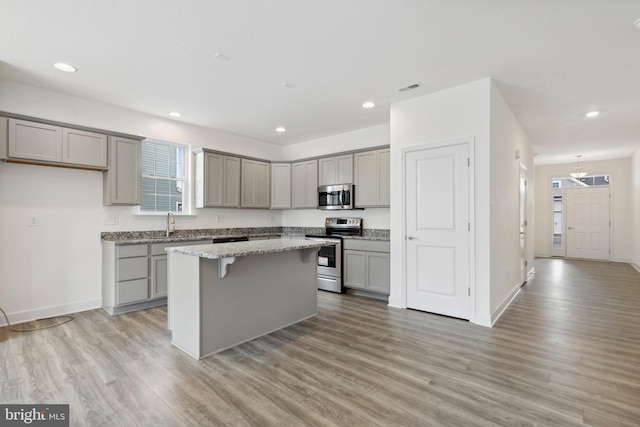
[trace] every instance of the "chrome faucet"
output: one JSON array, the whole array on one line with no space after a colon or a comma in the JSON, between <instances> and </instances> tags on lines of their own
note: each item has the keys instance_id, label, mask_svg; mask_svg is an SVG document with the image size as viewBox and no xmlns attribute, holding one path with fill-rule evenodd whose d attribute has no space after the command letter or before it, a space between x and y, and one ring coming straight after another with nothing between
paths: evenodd
<instances>
[{"instance_id":1,"label":"chrome faucet","mask_svg":"<svg viewBox=\"0 0 640 427\"><path fill-rule=\"evenodd\" d=\"M170 211L167 215L166 233L166 237L170 237L170 235L176 230L171 230L171 224L175 224L175 220L173 215Z\"/></svg>"}]
</instances>

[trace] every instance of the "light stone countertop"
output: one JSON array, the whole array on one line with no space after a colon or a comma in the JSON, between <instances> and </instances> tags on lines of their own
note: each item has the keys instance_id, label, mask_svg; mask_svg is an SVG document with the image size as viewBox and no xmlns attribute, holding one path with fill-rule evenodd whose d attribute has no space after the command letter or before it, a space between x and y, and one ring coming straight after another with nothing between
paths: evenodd
<instances>
[{"instance_id":1,"label":"light stone countertop","mask_svg":"<svg viewBox=\"0 0 640 427\"><path fill-rule=\"evenodd\" d=\"M216 259L287 251L303 249L317 248L322 246L335 245L335 242L329 241L306 240L302 239L280 239L262 240L199 245L170 247L165 249L168 252L175 252L188 255L211 259Z\"/></svg>"}]
</instances>

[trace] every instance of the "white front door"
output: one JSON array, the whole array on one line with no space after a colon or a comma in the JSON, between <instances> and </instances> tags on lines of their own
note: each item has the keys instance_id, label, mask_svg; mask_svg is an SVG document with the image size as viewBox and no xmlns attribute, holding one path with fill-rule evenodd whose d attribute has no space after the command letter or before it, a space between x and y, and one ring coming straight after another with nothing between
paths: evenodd
<instances>
[{"instance_id":1,"label":"white front door","mask_svg":"<svg viewBox=\"0 0 640 427\"><path fill-rule=\"evenodd\" d=\"M609 210L610 200L610 187L605 187L567 188L567 242L566 257L605 260L609 260L610 218Z\"/></svg>"},{"instance_id":2,"label":"white front door","mask_svg":"<svg viewBox=\"0 0 640 427\"><path fill-rule=\"evenodd\" d=\"M407 307L465 319L470 319L470 237L469 224L470 219L469 166L469 144L465 142L443 147L419 149L405 152L404 159L406 198L406 247Z\"/></svg>"}]
</instances>

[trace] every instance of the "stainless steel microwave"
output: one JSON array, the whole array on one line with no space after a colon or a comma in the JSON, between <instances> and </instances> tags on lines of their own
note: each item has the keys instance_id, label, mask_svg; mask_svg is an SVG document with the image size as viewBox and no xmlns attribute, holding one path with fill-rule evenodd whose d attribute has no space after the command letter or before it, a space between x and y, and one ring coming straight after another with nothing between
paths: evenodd
<instances>
[{"instance_id":1,"label":"stainless steel microwave","mask_svg":"<svg viewBox=\"0 0 640 427\"><path fill-rule=\"evenodd\" d=\"M335 185L326 185L318 187L318 208L328 210L353 209L355 208L355 193L353 184L337 184Z\"/></svg>"}]
</instances>

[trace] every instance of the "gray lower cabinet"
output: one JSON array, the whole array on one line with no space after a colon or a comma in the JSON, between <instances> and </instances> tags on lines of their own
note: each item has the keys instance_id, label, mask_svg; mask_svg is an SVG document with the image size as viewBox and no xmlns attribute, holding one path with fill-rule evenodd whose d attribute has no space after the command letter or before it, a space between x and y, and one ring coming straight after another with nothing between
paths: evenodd
<instances>
[{"instance_id":1,"label":"gray lower cabinet","mask_svg":"<svg viewBox=\"0 0 640 427\"><path fill-rule=\"evenodd\" d=\"M102 278L103 309L112 315L124 313L166 304L168 285L167 256L164 248L171 246L184 246L208 243L208 241L195 241L149 244L134 244L128 245L102 241Z\"/></svg>"},{"instance_id":2,"label":"gray lower cabinet","mask_svg":"<svg viewBox=\"0 0 640 427\"><path fill-rule=\"evenodd\" d=\"M389 243L388 241L354 240L346 239L342 241L344 250L343 255L344 265L343 263L344 286L348 288L388 295L390 291Z\"/></svg>"}]
</instances>

